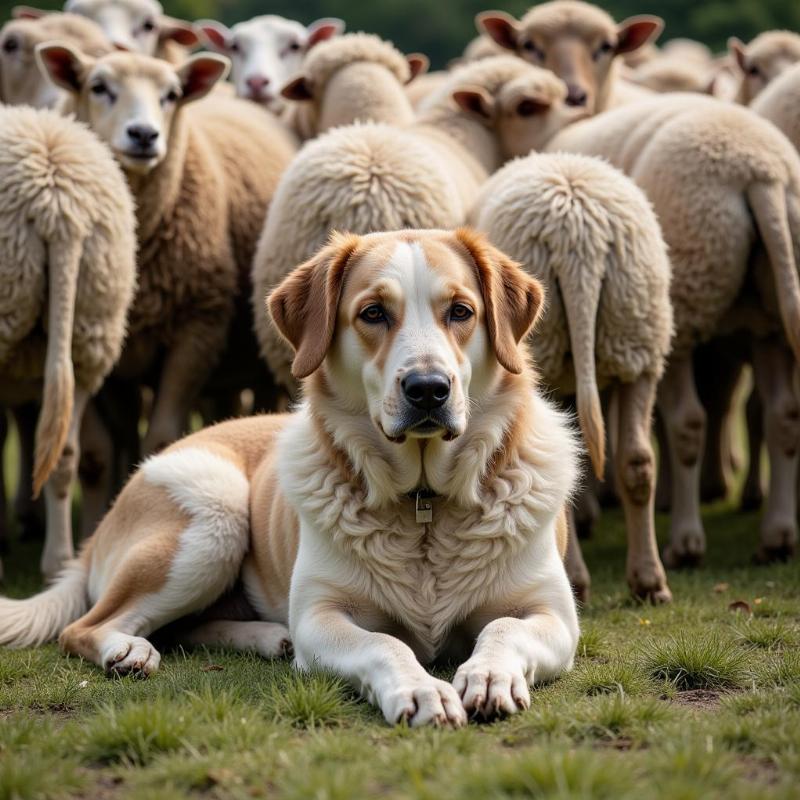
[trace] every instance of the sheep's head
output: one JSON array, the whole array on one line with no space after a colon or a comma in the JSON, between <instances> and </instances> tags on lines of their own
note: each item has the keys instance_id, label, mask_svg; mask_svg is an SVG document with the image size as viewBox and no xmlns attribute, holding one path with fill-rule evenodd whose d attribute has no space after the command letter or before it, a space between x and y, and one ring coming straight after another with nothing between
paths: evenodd
<instances>
[{"instance_id":1,"label":"sheep's head","mask_svg":"<svg viewBox=\"0 0 800 800\"><path fill-rule=\"evenodd\" d=\"M98 24L115 47L122 50L152 55L158 54L160 45L167 41L174 41L186 47L195 47L200 41L191 24L164 15L161 3L156 0L67 0L64 10L89 18Z\"/></svg>"},{"instance_id":2,"label":"sheep's head","mask_svg":"<svg viewBox=\"0 0 800 800\"><path fill-rule=\"evenodd\" d=\"M109 146L124 169L130 173L145 174L162 162L167 153L175 119L181 107L206 95L219 80L225 77L229 68L228 60L216 54L199 54L190 58L181 66L176 68L162 60L131 53L112 53L96 61L62 44L45 44L36 49L36 56L40 67L54 83L74 95L76 117L88 124Z\"/></svg>"},{"instance_id":3,"label":"sheep's head","mask_svg":"<svg viewBox=\"0 0 800 800\"><path fill-rule=\"evenodd\" d=\"M0 101L12 105L27 104L38 108L55 107L62 93L35 67L35 49L39 44L56 39L63 41L93 56L99 56L111 51L112 47L98 26L90 21L74 15L57 13L50 14L25 7L16 7L15 12L16 18L5 24L0 31Z\"/></svg>"},{"instance_id":4,"label":"sheep's head","mask_svg":"<svg viewBox=\"0 0 800 800\"><path fill-rule=\"evenodd\" d=\"M504 158L512 158L543 149L546 144L557 132L570 123L587 115L586 110L566 104L567 89L564 83L549 71L521 64L522 69L515 70L516 74L499 84L461 83L452 92L452 97L463 112L478 120L493 131ZM480 63L492 64L488 59ZM470 73L465 70L465 78Z\"/></svg>"},{"instance_id":5,"label":"sheep's head","mask_svg":"<svg viewBox=\"0 0 800 800\"><path fill-rule=\"evenodd\" d=\"M611 66L616 57L636 50L655 38L664 27L661 18L645 15L632 17L618 24L605 12L596 6L577 0L554 0L534 7L519 21L502 11L486 11L475 18L478 29L492 37L497 43L535 65L550 69L567 84L567 104L585 108L590 114L603 110L607 102L612 77Z\"/></svg>"},{"instance_id":6,"label":"sheep's head","mask_svg":"<svg viewBox=\"0 0 800 800\"><path fill-rule=\"evenodd\" d=\"M334 18L319 19L307 27L297 22L273 15L264 15L236 24L231 29L213 20L202 20L195 24L211 48L232 59L232 79L238 96L269 106L280 104L280 89L300 67L306 53L317 44L340 34L344 28L344 22Z\"/></svg>"},{"instance_id":7,"label":"sheep's head","mask_svg":"<svg viewBox=\"0 0 800 800\"><path fill-rule=\"evenodd\" d=\"M762 33L746 45L734 36L728 42L729 50L742 74L739 92L737 100L748 106L764 88L787 69L800 61L800 34L787 31L776 30Z\"/></svg>"}]
</instances>

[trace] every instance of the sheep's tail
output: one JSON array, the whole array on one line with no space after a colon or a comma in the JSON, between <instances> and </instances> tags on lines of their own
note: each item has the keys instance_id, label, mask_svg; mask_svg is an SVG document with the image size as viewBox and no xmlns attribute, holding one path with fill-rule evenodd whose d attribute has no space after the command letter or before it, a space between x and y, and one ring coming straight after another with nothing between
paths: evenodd
<instances>
[{"instance_id":1,"label":"sheep's tail","mask_svg":"<svg viewBox=\"0 0 800 800\"><path fill-rule=\"evenodd\" d=\"M785 189L781 184L760 182L748 187L748 199L757 223L758 229L767 252L772 269L780 312L787 337L796 359L800 363L800 282L794 255L793 244L788 217Z\"/></svg>"},{"instance_id":2,"label":"sheep's tail","mask_svg":"<svg viewBox=\"0 0 800 800\"><path fill-rule=\"evenodd\" d=\"M602 281L600 275L589 275L590 269L581 275L581 283L561 292L568 322L571 349L575 372L577 409L578 419L595 474L601 481L604 475L605 455L605 428L597 384L595 364L595 336L596 318Z\"/></svg>"},{"instance_id":3,"label":"sheep's tail","mask_svg":"<svg viewBox=\"0 0 800 800\"><path fill-rule=\"evenodd\" d=\"M85 554L67 565L50 587L33 597L22 600L0 598L0 644L12 648L20 648L38 645L56 638L66 626L87 612L89 606L87 593L88 575L88 559Z\"/></svg>"},{"instance_id":4,"label":"sheep's tail","mask_svg":"<svg viewBox=\"0 0 800 800\"><path fill-rule=\"evenodd\" d=\"M49 286L48 337L45 366L42 404L36 431L33 477L33 497L37 497L59 460L67 439L73 410L74 377L71 353L75 301L82 248L82 243L78 237L73 237L57 246L51 243L49 250L48 282Z\"/></svg>"}]
</instances>

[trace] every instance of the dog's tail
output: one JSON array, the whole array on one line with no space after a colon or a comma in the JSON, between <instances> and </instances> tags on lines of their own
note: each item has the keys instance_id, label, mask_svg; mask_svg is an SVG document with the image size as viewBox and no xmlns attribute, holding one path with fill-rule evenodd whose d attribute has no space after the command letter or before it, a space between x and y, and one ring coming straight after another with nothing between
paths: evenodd
<instances>
[{"instance_id":1,"label":"dog's tail","mask_svg":"<svg viewBox=\"0 0 800 800\"><path fill-rule=\"evenodd\" d=\"M595 362L595 337L596 319L602 283L602 275L595 275L591 269L581 274L581 285L571 285L561 292L567 318L576 384L576 398L578 419L595 474L601 481L604 475L605 455L605 428L597 384Z\"/></svg>"},{"instance_id":2,"label":"dog's tail","mask_svg":"<svg viewBox=\"0 0 800 800\"><path fill-rule=\"evenodd\" d=\"M87 592L88 576L87 558L82 557L69 563L50 587L33 597L21 600L0 597L0 644L13 648L31 647L55 639L66 626L87 612L89 604Z\"/></svg>"}]
</instances>

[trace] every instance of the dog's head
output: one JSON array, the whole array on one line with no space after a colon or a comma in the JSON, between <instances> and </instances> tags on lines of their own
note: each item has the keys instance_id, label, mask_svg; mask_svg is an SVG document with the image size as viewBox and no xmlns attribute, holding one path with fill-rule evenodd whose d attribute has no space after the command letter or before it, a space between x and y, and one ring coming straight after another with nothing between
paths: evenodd
<instances>
[{"instance_id":1,"label":"dog's head","mask_svg":"<svg viewBox=\"0 0 800 800\"><path fill-rule=\"evenodd\" d=\"M395 443L410 437L455 439L466 430L471 407L483 399L504 373L521 373L527 368L524 340L540 310L544 293L539 283L477 233L464 229L455 231L410 231L363 236L334 234L330 242L309 261L296 269L272 292L267 302L276 326L295 349L293 374L304 379L321 369L322 384L329 395L355 413L366 413L385 437Z\"/></svg>"}]
</instances>

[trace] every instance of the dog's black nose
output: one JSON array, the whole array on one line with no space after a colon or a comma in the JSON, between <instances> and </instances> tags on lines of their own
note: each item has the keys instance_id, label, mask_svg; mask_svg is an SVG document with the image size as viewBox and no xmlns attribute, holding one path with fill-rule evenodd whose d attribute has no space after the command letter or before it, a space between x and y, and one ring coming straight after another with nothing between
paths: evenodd
<instances>
[{"instance_id":1,"label":"dog's black nose","mask_svg":"<svg viewBox=\"0 0 800 800\"><path fill-rule=\"evenodd\" d=\"M420 410L429 411L440 407L446 403L450 393L450 381L448 377L440 372L423 373L419 372L411 372L401 380L401 387L408 402Z\"/></svg>"},{"instance_id":2,"label":"dog's black nose","mask_svg":"<svg viewBox=\"0 0 800 800\"><path fill-rule=\"evenodd\" d=\"M146 147L152 144L159 136L159 132L151 126L144 124L132 124L127 129L127 133L130 139L137 145L142 147Z\"/></svg>"}]
</instances>

